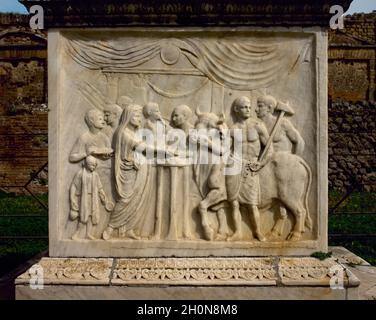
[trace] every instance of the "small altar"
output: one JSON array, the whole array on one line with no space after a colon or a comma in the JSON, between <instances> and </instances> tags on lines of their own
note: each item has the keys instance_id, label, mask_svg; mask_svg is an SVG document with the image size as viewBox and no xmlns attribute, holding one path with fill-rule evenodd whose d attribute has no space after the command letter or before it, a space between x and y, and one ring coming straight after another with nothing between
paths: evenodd
<instances>
[{"instance_id":1,"label":"small altar","mask_svg":"<svg viewBox=\"0 0 376 320\"><path fill-rule=\"evenodd\" d=\"M356 299L359 281L336 257L321 261L310 256L315 252L328 253L328 85L328 33L331 1L263 0L208 0L201 2L177 1L94 1L89 4L72 0L21 0L26 7L40 3L43 7L48 35L49 158L49 255L16 280L18 298L98 299L161 299ZM338 0L336 4L347 10L352 0ZM193 152L189 162L181 161L179 156ZM38 284L43 283L43 290L38 290ZM150 156L151 162L141 160Z\"/></svg>"}]
</instances>

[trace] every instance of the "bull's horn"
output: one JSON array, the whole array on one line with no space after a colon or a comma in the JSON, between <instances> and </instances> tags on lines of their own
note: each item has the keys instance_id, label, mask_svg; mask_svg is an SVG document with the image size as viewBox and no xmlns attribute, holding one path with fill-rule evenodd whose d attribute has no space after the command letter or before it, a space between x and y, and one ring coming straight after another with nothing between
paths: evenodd
<instances>
[{"instance_id":1,"label":"bull's horn","mask_svg":"<svg viewBox=\"0 0 376 320\"><path fill-rule=\"evenodd\" d=\"M200 110L200 106L197 106L196 110L195 111L196 114L199 118L202 114L202 112Z\"/></svg>"},{"instance_id":2,"label":"bull's horn","mask_svg":"<svg viewBox=\"0 0 376 320\"><path fill-rule=\"evenodd\" d=\"M218 114L219 122L221 124L225 122L225 114L222 112Z\"/></svg>"}]
</instances>

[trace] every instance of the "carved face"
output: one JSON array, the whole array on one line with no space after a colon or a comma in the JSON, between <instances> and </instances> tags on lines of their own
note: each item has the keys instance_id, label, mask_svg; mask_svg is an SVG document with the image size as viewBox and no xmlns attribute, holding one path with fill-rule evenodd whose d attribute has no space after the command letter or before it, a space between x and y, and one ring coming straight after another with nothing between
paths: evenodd
<instances>
[{"instance_id":1,"label":"carved face","mask_svg":"<svg viewBox=\"0 0 376 320\"><path fill-rule=\"evenodd\" d=\"M258 117L261 118L265 116L269 113L270 113L271 109L269 105L268 105L263 101L258 101L256 111Z\"/></svg>"},{"instance_id":2,"label":"carved face","mask_svg":"<svg viewBox=\"0 0 376 320\"><path fill-rule=\"evenodd\" d=\"M162 116L158 107L158 106L154 105L156 106L151 107L149 111L148 110L149 119L156 121L158 121L162 119Z\"/></svg>"},{"instance_id":3,"label":"carved face","mask_svg":"<svg viewBox=\"0 0 376 320\"><path fill-rule=\"evenodd\" d=\"M86 161L86 166L88 170L92 172L96 169L97 165L97 162L93 160L90 160L88 157Z\"/></svg>"},{"instance_id":4,"label":"carved face","mask_svg":"<svg viewBox=\"0 0 376 320\"><path fill-rule=\"evenodd\" d=\"M180 127L186 122L186 117L183 111L179 110L174 110L171 117L171 121L174 126L179 128Z\"/></svg>"},{"instance_id":5,"label":"carved face","mask_svg":"<svg viewBox=\"0 0 376 320\"><path fill-rule=\"evenodd\" d=\"M111 112L112 111L105 111L104 114L104 119L107 124L107 125L111 125L112 124L117 120L117 116L116 114Z\"/></svg>"},{"instance_id":6,"label":"carved face","mask_svg":"<svg viewBox=\"0 0 376 320\"><path fill-rule=\"evenodd\" d=\"M135 128L139 128L141 126L142 120L142 115L141 111L135 111L131 116L130 120L130 124L134 126Z\"/></svg>"},{"instance_id":7,"label":"carved face","mask_svg":"<svg viewBox=\"0 0 376 320\"><path fill-rule=\"evenodd\" d=\"M247 119L251 117L252 113L251 102L246 100L244 101L235 108L237 109L235 109L239 117L243 119Z\"/></svg>"},{"instance_id":8,"label":"carved face","mask_svg":"<svg viewBox=\"0 0 376 320\"><path fill-rule=\"evenodd\" d=\"M101 113L95 114L92 119L92 124L95 128L99 129L103 129L106 125L106 123L104 119L104 115Z\"/></svg>"}]
</instances>

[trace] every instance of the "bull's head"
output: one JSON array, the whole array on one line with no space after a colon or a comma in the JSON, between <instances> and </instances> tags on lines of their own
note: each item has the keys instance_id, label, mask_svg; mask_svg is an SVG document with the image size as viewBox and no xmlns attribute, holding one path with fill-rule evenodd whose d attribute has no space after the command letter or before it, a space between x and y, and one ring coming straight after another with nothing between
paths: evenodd
<instances>
[{"instance_id":1,"label":"bull's head","mask_svg":"<svg viewBox=\"0 0 376 320\"><path fill-rule=\"evenodd\" d=\"M225 117L223 113L222 112L219 116L213 113L209 112L202 112L200 111L200 107L197 107L195 111L196 115L198 119L196 122L196 128L204 128L209 129L218 128L222 125L225 124Z\"/></svg>"}]
</instances>

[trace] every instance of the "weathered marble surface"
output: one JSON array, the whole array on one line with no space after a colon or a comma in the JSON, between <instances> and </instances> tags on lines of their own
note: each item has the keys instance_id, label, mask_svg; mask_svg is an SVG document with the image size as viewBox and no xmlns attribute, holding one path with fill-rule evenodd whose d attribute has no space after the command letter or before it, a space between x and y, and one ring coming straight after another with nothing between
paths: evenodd
<instances>
[{"instance_id":1,"label":"weathered marble surface","mask_svg":"<svg viewBox=\"0 0 376 320\"><path fill-rule=\"evenodd\" d=\"M179 285L187 284L194 285L267 285L294 285L329 286L331 278L335 276L336 267L342 272L340 276L344 286L351 287L359 285L358 279L339 263L336 258L331 258L321 261L315 258L304 257L300 258L286 258L276 257L274 258L139 258L104 259L98 258L42 258L37 267L44 272L42 276L45 284L75 284L89 285L93 284L114 285L133 285L154 284ZM26 284L40 275L35 266L17 278L16 284Z\"/></svg>"},{"instance_id":2,"label":"weathered marble surface","mask_svg":"<svg viewBox=\"0 0 376 320\"><path fill-rule=\"evenodd\" d=\"M267 29L238 27L207 30L197 28L165 29L120 29L110 31L105 29L49 31L49 89L50 113L49 120L50 256L55 257L119 257L168 256L234 256L301 255L327 250L327 113L326 109L327 35L318 28L277 28ZM159 123L166 132L189 132L192 128L228 132L243 131L243 148L250 150L241 155L244 172L235 176L242 179L239 192L231 186L230 178L221 171L229 162L210 165L188 163L168 145L162 150L170 159L165 163L124 170L131 163L123 157L130 145L142 143L131 137L142 127L156 133ZM203 146L208 137L188 135L195 142ZM162 148L146 142L145 148L153 153ZM216 152L210 147L210 158ZM244 105L250 109L243 114Z\"/></svg>"},{"instance_id":3,"label":"weathered marble surface","mask_svg":"<svg viewBox=\"0 0 376 320\"><path fill-rule=\"evenodd\" d=\"M376 300L376 267L372 266L366 261L353 253L342 247L330 247L329 249L338 260L341 264L351 271L360 281L359 290L359 300Z\"/></svg>"},{"instance_id":4,"label":"weathered marble surface","mask_svg":"<svg viewBox=\"0 0 376 320\"><path fill-rule=\"evenodd\" d=\"M356 299L359 282L355 276L337 261L341 258L335 257L321 261L315 258L164 258L120 259L44 258L16 280L17 299L42 298L52 292L54 298L69 299L124 299L128 298L157 299L169 298L180 299L284 299ZM44 277L43 289L31 289L30 284L42 284L37 280L37 276ZM343 289L332 289L335 283L341 284Z\"/></svg>"},{"instance_id":5,"label":"weathered marble surface","mask_svg":"<svg viewBox=\"0 0 376 320\"><path fill-rule=\"evenodd\" d=\"M244 287L240 286L234 287L191 287L187 286L181 287L172 286L166 287L122 287L114 286L110 287L76 286L71 287L54 285L46 287L44 290L32 290L29 286L18 285L16 292L16 299L19 300L79 300L83 299L88 300L239 300L344 300L352 300L357 299L357 288L350 288L343 290L331 290L330 288L316 287Z\"/></svg>"}]
</instances>

